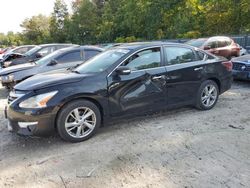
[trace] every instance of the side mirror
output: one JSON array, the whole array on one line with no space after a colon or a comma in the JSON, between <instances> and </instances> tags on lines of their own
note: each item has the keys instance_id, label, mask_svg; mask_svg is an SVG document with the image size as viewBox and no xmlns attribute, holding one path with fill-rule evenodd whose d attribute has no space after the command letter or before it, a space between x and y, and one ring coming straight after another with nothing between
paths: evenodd
<instances>
[{"instance_id":1,"label":"side mirror","mask_svg":"<svg viewBox=\"0 0 250 188\"><path fill-rule=\"evenodd\" d=\"M116 73L119 75L129 75L131 73L131 69L125 66L121 66L116 69Z\"/></svg>"},{"instance_id":2,"label":"side mirror","mask_svg":"<svg viewBox=\"0 0 250 188\"><path fill-rule=\"evenodd\" d=\"M48 66L53 66L59 63L54 59L52 60L48 63Z\"/></svg>"},{"instance_id":3,"label":"side mirror","mask_svg":"<svg viewBox=\"0 0 250 188\"><path fill-rule=\"evenodd\" d=\"M38 53L37 52L35 56L37 57L35 58L39 58L43 57L42 54Z\"/></svg>"},{"instance_id":4,"label":"side mirror","mask_svg":"<svg viewBox=\"0 0 250 188\"><path fill-rule=\"evenodd\" d=\"M211 48L211 46L204 46L204 50L210 50Z\"/></svg>"}]
</instances>

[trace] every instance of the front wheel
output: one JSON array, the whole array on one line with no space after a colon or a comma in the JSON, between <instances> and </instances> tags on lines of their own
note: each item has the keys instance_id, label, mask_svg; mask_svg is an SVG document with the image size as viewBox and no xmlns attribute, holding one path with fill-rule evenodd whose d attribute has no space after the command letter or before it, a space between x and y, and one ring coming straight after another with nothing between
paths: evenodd
<instances>
[{"instance_id":1,"label":"front wheel","mask_svg":"<svg viewBox=\"0 0 250 188\"><path fill-rule=\"evenodd\" d=\"M218 86L214 81L210 80L205 80L201 85L198 92L196 106L198 109L205 110L209 110L213 108L217 102L219 95L219 91Z\"/></svg>"},{"instance_id":2,"label":"front wheel","mask_svg":"<svg viewBox=\"0 0 250 188\"><path fill-rule=\"evenodd\" d=\"M97 106L93 103L89 101L85 100L78 100L70 103L64 106L60 112L59 112L57 120L57 129L60 136L63 140L71 142L80 142L88 139L94 135L99 127L101 123L101 115L99 110Z\"/></svg>"}]
</instances>

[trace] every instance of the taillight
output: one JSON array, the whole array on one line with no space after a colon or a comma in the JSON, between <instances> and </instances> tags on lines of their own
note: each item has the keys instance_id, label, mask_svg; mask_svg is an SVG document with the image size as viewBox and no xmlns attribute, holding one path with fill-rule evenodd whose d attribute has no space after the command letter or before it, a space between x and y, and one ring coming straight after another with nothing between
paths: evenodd
<instances>
[{"instance_id":1,"label":"taillight","mask_svg":"<svg viewBox=\"0 0 250 188\"><path fill-rule=\"evenodd\" d=\"M222 62L222 64L225 68L226 66L226 68L228 71L232 71L233 65L231 61L225 61L227 62Z\"/></svg>"}]
</instances>

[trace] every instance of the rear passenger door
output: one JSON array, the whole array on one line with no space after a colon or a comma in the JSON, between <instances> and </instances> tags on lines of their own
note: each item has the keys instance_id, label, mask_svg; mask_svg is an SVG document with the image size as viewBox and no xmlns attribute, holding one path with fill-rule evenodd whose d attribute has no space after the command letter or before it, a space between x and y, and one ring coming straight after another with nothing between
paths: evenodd
<instances>
[{"instance_id":1,"label":"rear passenger door","mask_svg":"<svg viewBox=\"0 0 250 188\"><path fill-rule=\"evenodd\" d=\"M164 48L165 60L167 65L166 68L167 72L166 77L167 102L168 106L177 105L189 104L194 102L198 90L201 83L202 76L204 69L205 63L204 59L206 58L204 53L196 51L192 49L187 47L165 46Z\"/></svg>"}]
</instances>

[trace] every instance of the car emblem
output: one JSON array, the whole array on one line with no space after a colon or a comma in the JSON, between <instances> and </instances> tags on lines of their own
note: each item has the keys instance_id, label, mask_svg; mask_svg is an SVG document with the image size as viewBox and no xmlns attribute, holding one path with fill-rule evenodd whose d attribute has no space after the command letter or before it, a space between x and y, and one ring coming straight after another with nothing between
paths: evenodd
<instances>
[{"instance_id":1,"label":"car emblem","mask_svg":"<svg viewBox=\"0 0 250 188\"><path fill-rule=\"evenodd\" d=\"M244 64L241 68L242 72L243 71L247 68L246 67Z\"/></svg>"}]
</instances>

